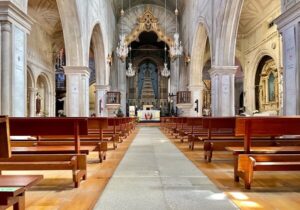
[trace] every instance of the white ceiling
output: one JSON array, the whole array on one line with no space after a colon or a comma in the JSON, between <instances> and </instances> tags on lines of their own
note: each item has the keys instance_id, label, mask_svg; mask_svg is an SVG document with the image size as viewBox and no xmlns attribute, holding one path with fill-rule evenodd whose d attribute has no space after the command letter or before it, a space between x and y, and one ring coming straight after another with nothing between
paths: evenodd
<instances>
[{"instance_id":1,"label":"white ceiling","mask_svg":"<svg viewBox=\"0 0 300 210\"><path fill-rule=\"evenodd\" d=\"M281 1L279 0L244 0L244 3L242 11L241 16L239 27L239 33L241 34L245 34L252 30L255 26L259 24L268 16L273 12L279 9L280 9Z\"/></svg>"}]
</instances>

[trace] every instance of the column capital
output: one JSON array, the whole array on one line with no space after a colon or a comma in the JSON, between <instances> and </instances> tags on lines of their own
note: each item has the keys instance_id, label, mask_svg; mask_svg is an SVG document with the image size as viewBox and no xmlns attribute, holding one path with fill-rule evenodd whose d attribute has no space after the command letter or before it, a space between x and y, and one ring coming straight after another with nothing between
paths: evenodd
<instances>
[{"instance_id":1,"label":"column capital","mask_svg":"<svg viewBox=\"0 0 300 210\"><path fill-rule=\"evenodd\" d=\"M238 68L238 66L211 66L213 67L209 70L210 76L223 75L235 75L236 72Z\"/></svg>"},{"instance_id":2,"label":"column capital","mask_svg":"<svg viewBox=\"0 0 300 210\"><path fill-rule=\"evenodd\" d=\"M6 21L2 22L1 23L1 31L4 32L4 31L7 32L11 32L12 28L12 24L10 22Z\"/></svg>"},{"instance_id":3,"label":"column capital","mask_svg":"<svg viewBox=\"0 0 300 210\"><path fill-rule=\"evenodd\" d=\"M4 1L0 1L0 21L7 21L11 23L13 23L22 28L27 33L29 33L31 29L31 26L33 23L34 22L32 18L31 18L23 11L11 1L9 0L2 0Z\"/></svg>"},{"instance_id":4,"label":"column capital","mask_svg":"<svg viewBox=\"0 0 300 210\"><path fill-rule=\"evenodd\" d=\"M71 74L83 74L90 75L89 68L90 67L82 66L65 66L63 67L65 71L65 73L66 75Z\"/></svg>"},{"instance_id":5,"label":"column capital","mask_svg":"<svg viewBox=\"0 0 300 210\"><path fill-rule=\"evenodd\" d=\"M96 92L97 90L102 91L109 91L110 87L109 85L100 85L96 84L95 87Z\"/></svg>"}]
</instances>

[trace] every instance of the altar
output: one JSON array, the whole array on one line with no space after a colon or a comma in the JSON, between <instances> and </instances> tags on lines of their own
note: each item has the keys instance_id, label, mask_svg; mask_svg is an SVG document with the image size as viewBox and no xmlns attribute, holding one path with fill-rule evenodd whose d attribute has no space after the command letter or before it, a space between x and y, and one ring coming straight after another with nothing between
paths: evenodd
<instances>
[{"instance_id":1,"label":"altar","mask_svg":"<svg viewBox=\"0 0 300 210\"><path fill-rule=\"evenodd\" d=\"M145 108L144 109L137 112L139 120L142 121L147 121L151 122L152 121L157 122L155 121L160 121L160 111L158 110L152 110L148 108L143 107Z\"/></svg>"}]
</instances>

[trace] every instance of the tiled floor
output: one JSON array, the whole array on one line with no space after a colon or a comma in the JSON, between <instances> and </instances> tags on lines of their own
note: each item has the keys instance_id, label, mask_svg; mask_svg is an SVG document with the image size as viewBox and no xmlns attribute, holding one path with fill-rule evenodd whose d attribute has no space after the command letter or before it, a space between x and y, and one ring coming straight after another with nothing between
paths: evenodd
<instances>
[{"instance_id":1,"label":"tiled floor","mask_svg":"<svg viewBox=\"0 0 300 210\"><path fill-rule=\"evenodd\" d=\"M142 127L137 136L106 187L95 207L96 210L135 210L180 209L184 210L203 209L208 210L220 209L224 210L229 209L237 209L237 207L226 197L224 193L217 189L214 184L181 153L161 132L158 128L152 127Z\"/></svg>"}]
</instances>

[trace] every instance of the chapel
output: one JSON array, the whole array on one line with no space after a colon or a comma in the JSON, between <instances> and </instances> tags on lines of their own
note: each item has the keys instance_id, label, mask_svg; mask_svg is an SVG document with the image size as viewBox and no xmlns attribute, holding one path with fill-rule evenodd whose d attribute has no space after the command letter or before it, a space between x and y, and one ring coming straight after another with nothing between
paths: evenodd
<instances>
[{"instance_id":1,"label":"chapel","mask_svg":"<svg viewBox=\"0 0 300 210\"><path fill-rule=\"evenodd\" d=\"M0 0L0 209L29 210L43 209L98 210L164 210L275 209L300 209L300 0Z\"/></svg>"}]
</instances>

